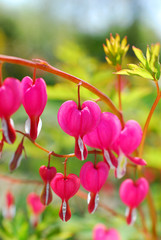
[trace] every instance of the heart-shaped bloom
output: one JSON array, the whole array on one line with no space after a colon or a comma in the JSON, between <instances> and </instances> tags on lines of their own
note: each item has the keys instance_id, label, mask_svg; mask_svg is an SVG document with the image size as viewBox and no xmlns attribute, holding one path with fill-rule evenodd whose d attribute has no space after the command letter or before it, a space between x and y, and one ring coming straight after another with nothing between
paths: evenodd
<instances>
[{"instance_id":1,"label":"heart-shaped bloom","mask_svg":"<svg viewBox=\"0 0 161 240\"><path fill-rule=\"evenodd\" d=\"M112 147L114 150L118 155L118 166L116 170L116 177L119 178L123 177L125 175L126 171L127 158L134 163L138 165L146 165L146 163L143 159L136 157L129 156L137 149L137 147L140 145L142 137L142 130L139 124L134 120L130 120L126 122L124 128L121 132L119 137L118 138L114 143Z\"/></svg>"},{"instance_id":2,"label":"heart-shaped bloom","mask_svg":"<svg viewBox=\"0 0 161 240\"><path fill-rule=\"evenodd\" d=\"M108 165L104 162L100 162L96 165L95 165L91 162L86 162L82 167L80 173L80 181L82 186L88 191L89 191L87 202L88 204L88 209L89 213L94 213L98 205L99 198L99 194L98 194L100 190L104 184L108 176L109 169Z\"/></svg>"},{"instance_id":3,"label":"heart-shaped bloom","mask_svg":"<svg viewBox=\"0 0 161 240\"><path fill-rule=\"evenodd\" d=\"M105 225L101 224L98 224L94 227L93 232L93 240L120 240L120 236L118 232L113 228L107 229Z\"/></svg>"},{"instance_id":4,"label":"heart-shaped bloom","mask_svg":"<svg viewBox=\"0 0 161 240\"><path fill-rule=\"evenodd\" d=\"M101 118L99 123L97 127L91 132L86 135L85 134L84 140L85 144L86 144L91 147L96 148L98 148L102 150L104 154L104 158L110 168L112 168L117 167L118 163L116 158L110 149L111 149L112 143L114 143L119 136L121 131L121 126L120 121L117 116L111 113L107 112L103 112L101 115Z\"/></svg>"},{"instance_id":5,"label":"heart-shaped bloom","mask_svg":"<svg viewBox=\"0 0 161 240\"><path fill-rule=\"evenodd\" d=\"M60 209L59 214L60 218L64 221L68 221L71 217L71 213L70 208L68 202L68 200L76 194L79 189L80 185L80 180L77 175L73 174L69 174L69 175L65 177L62 173L57 173L53 180L52 180L50 185L53 190L62 200L61 208Z\"/></svg>"},{"instance_id":6,"label":"heart-shaped bloom","mask_svg":"<svg viewBox=\"0 0 161 240\"><path fill-rule=\"evenodd\" d=\"M124 204L128 206L127 210L126 211L127 222L128 224L132 224L136 219L136 209L140 203L144 200L147 194L149 189L149 185L146 179L142 177L136 181L130 180L132 179L127 179L124 181L122 183L120 187L119 194L120 192L120 197Z\"/></svg>"},{"instance_id":7,"label":"heart-shaped bloom","mask_svg":"<svg viewBox=\"0 0 161 240\"><path fill-rule=\"evenodd\" d=\"M38 195L34 193L30 193L27 197L27 203L29 207L31 212L30 221L33 226L36 227L39 221L39 217L41 213L45 210L45 206L41 203L39 195Z\"/></svg>"},{"instance_id":8,"label":"heart-shaped bloom","mask_svg":"<svg viewBox=\"0 0 161 240\"><path fill-rule=\"evenodd\" d=\"M40 198L41 202L45 205L48 205L52 200L52 194L51 190L50 183L55 176L57 171L55 167L47 167L43 165L43 166L40 167L39 172L39 173L41 177L44 182L44 187L41 194Z\"/></svg>"},{"instance_id":9,"label":"heart-shaped bloom","mask_svg":"<svg viewBox=\"0 0 161 240\"><path fill-rule=\"evenodd\" d=\"M2 214L4 218L11 219L15 216L16 212L15 201L14 202L14 197L12 193L12 192L9 191L7 192L5 197L6 197L5 205L2 210Z\"/></svg>"},{"instance_id":10,"label":"heart-shaped bloom","mask_svg":"<svg viewBox=\"0 0 161 240\"><path fill-rule=\"evenodd\" d=\"M63 131L72 136L75 137L75 154L78 159L82 160L86 159L88 152L83 140L84 135L90 132L95 129L99 122L101 114L101 111L99 107L95 102L91 101L85 101L82 105L80 110L77 105L74 101L70 100L65 102L61 105L61 106L58 112L58 122Z\"/></svg>"},{"instance_id":11,"label":"heart-shaped bloom","mask_svg":"<svg viewBox=\"0 0 161 240\"><path fill-rule=\"evenodd\" d=\"M1 87L0 85L0 117L2 120L2 126L4 139L7 143L11 144L15 141L16 137L16 133L15 133L13 121L10 117L17 111L20 106L22 102L22 91L21 82L17 79L8 77L8 78L5 79L2 85Z\"/></svg>"},{"instance_id":12,"label":"heart-shaped bloom","mask_svg":"<svg viewBox=\"0 0 161 240\"><path fill-rule=\"evenodd\" d=\"M41 129L42 123L40 117L46 105L47 101L47 96L46 85L45 81L41 78L36 79L35 82L29 77L28 76L23 78L22 82L23 98L22 102L26 112L28 114L29 118L26 122L25 127L26 134L27 132L34 141L37 137Z\"/></svg>"}]
</instances>

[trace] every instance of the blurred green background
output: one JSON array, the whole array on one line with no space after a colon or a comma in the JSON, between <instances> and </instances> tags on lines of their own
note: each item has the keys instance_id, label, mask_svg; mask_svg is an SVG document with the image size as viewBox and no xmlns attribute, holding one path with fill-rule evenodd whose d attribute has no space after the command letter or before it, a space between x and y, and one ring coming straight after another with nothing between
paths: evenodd
<instances>
[{"instance_id":1,"label":"blurred green background","mask_svg":"<svg viewBox=\"0 0 161 240\"><path fill-rule=\"evenodd\" d=\"M0 0L0 54L4 54L29 59L39 58L45 60L55 67L88 81L109 96L118 107L118 98L116 90L116 77L112 73L116 70L107 65L102 45L112 32L115 37L115 33L119 33L122 39L126 34L130 47L127 58L123 61L123 68L128 63L136 61L130 46L134 45L145 52L147 44L160 42L161 38L160 28L161 5L160 1L119 0L80 0L37 0L33 1L29 0ZM29 192L34 191L40 194L42 188L32 185L20 185L1 180L0 186L1 194L1 209L4 205L5 192L10 189L16 197L17 216L11 222L0 217L0 239L17 239L24 240L49 239L88 240L92 239L92 229L98 223L103 223L108 228L113 227L119 230L122 240L142 240L143 236L133 227L127 226L123 220L112 217L109 213L100 208L92 215L88 215L86 202L77 196L70 200L72 215L70 222L64 223L58 217L60 202L54 195L54 200L42 215L41 221L36 230L30 226L26 203L26 197ZM43 127L37 142L45 148L62 154L74 152L74 139L63 132L57 122L57 112L63 101L71 99L77 100L77 90L76 86L56 76L37 70L37 76L43 77L48 84L48 103L42 116ZM138 77L123 77L125 84L122 94L124 120L136 119L143 128L148 113L156 96L155 86L148 80L144 80ZM144 151L144 159L148 162L148 166L145 170L145 174L151 183L151 187L159 222L161 222L161 195L159 190L160 184L161 162L161 103L158 104L150 125ZM48 158L47 154L38 149L26 139L25 144L27 159L23 157L21 165L11 176L8 169L8 164L22 137L17 134L17 139L13 146L5 145L3 155L0 163L1 167L0 173L17 178L40 180L38 170L41 165L46 163ZM107 182L100 194L100 200L123 215L125 208L119 199L118 190L122 180L116 180L112 171ZM32 77L33 69L10 64L3 64L3 77L11 76L20 79L27 75ZM22 106L13 117L17 129L24 131L24 124L27 116ZM78 174L83 163L77 159L69 159L66 172ZM97 97L85 89L81 89L81 101L89 99L97 99ZM63 171L63 159L52 158L52 164L57 167L57 171ZM151 224L145 200L143 206L149 229ZM104 103L98 102L103 111L110 111ZM127 176L133 177L133 173L128 172ZM86 160L93 160L93 155ZM141 226L139 216L137 223Z\"/></svg>"}]
</instances>

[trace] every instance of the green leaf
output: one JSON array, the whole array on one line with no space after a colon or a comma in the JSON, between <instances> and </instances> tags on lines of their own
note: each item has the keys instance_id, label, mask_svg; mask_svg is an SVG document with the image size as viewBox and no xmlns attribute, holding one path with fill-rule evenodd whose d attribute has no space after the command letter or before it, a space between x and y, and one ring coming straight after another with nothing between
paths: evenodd
<instances>
[{"instance_id":1,"label":"green leaf","mask_svg":"<svg viewBox=\"0 0 161 240\"><path fill-rule=\"evenodd\" d=\"M142 68L139 66L135 64L128 64L129 69L123 69L117 72L116 74L125 75L135 75L145 78L152 79L153 81L153 77L152 76L146 69Z\"/></svg>"},{"instance_id":2,"label":"green leaf","mask_svg":"<svg viewBox=\"0 0 161 240\"><path fill-rule=\"evenodd\" d=\"M146 61L145 57L143 53L140 49L135 47L134 45L132 48L136 56L139 60L144 66L146 65Z\"/></svg>"}]
</instances>

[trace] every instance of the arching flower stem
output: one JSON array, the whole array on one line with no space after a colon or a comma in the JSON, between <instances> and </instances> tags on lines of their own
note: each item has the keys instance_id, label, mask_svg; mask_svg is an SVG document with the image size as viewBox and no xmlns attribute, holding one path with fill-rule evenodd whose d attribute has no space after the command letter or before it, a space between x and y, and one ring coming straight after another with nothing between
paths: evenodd
<instances>
[{"instance_id":1,"label":"arching flower stem","mask_svg":"<svg viewBox=\"0 0 161 240\"><path fill-rule=\"evenodd\" d=\"M86 88L87 89L96 95L109 106L109 107L113 112L113 113L117 115L121 122L123 128L124 124L124 122L122 114L116 107L108 96L107 96L95 87L92 85L81 79L62 71L50 65L46 62L42 60L36 59L33 61L31 61L24 59L16 57L3 55L0 55L0 61L1 61L14 64L22 65L30 67L32 67L43 70L44 71L49 72L56 75L64 78L74 83L78 84L81 82L82 87Z\"/></svg>"},{"instance_id":2,"label":"arching flower stem","mask_svg":"<svg viewBox=\"0 0 161 240\"><path fill-rule=\"evenodd\" d=\"M35 66L33 73L33 86L35 84L36 76L36 72L37 68Z\"/></svg>"},{"instance_id":3,"label":"arching flower stem","mask_svg":"<svg viewBox=\"0 0 161 240\"><path fill-rule=\"evenodd\" d=\"M2 68L3 62L0 61L0 88L2 85Z\"/></svg>"}]
</instances>

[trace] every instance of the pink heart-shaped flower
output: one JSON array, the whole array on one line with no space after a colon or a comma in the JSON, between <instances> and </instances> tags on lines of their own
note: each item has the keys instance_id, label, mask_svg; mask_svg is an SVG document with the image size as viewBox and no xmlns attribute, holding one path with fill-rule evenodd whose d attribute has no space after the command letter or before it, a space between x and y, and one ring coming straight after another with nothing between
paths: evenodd
<instances>
[{"instance_id":1,"label":"pink heart-shaped flower","mask_svg":"<svg viewBox=\"0 0 161 240\"><path fill-rule=\"evenodd\" d=\"M51 181L50 185L53 190L62 200L61 208L60 209L59 214L60 218L64 221L68 221L71 217L71 213L70 208L68 202L68 200L76 194L79 189L80 185L80 180L77 175L73 174L69 174L68 176L65 176L61 173L57 173L53 180Z\"/></svg>"},{"instance_id":2,"label":"pink heart-shaped flower","mask_svg":"<svg viewBox=\"0 0 161 240\"><path fill-rule=\"evenodd\" d=\"M114 229L113 228L109 229L108 229L102 224L98 224L94 227L93 232L93 240L120 240L120 236L118 232Z\"/></svg>"}]
</instances>

